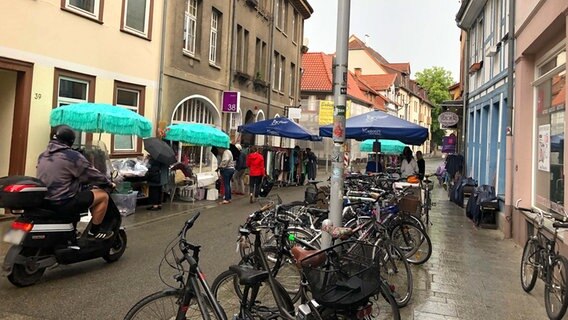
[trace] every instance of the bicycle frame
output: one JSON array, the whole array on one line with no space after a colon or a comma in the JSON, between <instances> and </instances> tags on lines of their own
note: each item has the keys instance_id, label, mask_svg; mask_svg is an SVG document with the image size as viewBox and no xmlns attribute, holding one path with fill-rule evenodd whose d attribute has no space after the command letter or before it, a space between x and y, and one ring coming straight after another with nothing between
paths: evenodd
<instances>
[{"instance_id":1,"label":"bicycle frame","mask_svg":"<svg viewBox=\"0 0 568 320\"><path fill-rule=\"evenodd\" d=\"M192 298L195 298L197 302L203 319L208 320L210 319L207 307L203 298L202 287L217 319L227 320L218 303L214 297L203 275L198 266L200 247L192 245L188 243L184 243L184 259L188 262L190 266L187 279L185 284L183 297L177 313L176 320L185 320L187 311ZM193 251L193 255L191 257L186 250L189 249Z\"/></svg>"}]
</instances>

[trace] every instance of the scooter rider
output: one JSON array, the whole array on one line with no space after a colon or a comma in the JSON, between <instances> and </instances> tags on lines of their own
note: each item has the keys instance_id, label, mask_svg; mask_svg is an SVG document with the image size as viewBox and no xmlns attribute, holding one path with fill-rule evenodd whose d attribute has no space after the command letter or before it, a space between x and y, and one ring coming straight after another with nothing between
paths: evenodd
<instances>
[{"instance_id":1,"label":"scooter rider","mask_svg":"<svg viewBox=\"0 0 568 320\"><path fill-rule=\"evenodd\" d=\"M86 184L115 186L107 177L98 170L79 152L71 148L75 140L75 132L69 126L61 125L52 129L49 143L46 150L38 157L37 176L47 187L46 199L48 208L60 215L68 217L78 217L80 213L85 212L90 209L92 216L92 224L88 234L89 238L100 240L108 239L113 236L113 231L105 231L100 229L106 212L109 200L109 194L102 189L81 190L81 186Z\"/></svg>"}]
</instances>

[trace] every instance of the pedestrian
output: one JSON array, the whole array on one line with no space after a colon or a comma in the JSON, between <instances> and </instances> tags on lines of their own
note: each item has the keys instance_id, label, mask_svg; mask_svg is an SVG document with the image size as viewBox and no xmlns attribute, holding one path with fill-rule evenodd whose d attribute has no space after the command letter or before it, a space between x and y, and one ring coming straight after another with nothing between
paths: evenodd
<instances>
[{"instance_id":1,"label":"pedestrian","mask_svg":"<svg viewBox=\"0 0 568 320\"><path fill-rule=\"evenodd\" d=\"M161 210L162 206L163 193L164 187L168 184L169 176L169 170L168 166L154 159L150 156L148 156L148 170L145 176L149 189L148 199L150 206L146 209L152 211L157 211Z\"/></svg>"},{"instance_id":2,"label":"pedestrian","mask_svg":"<svg viewBox=\"0 0 568 320\"><path fill-rule=\"evenodd\" d=\"M378 154L374 154L376 155L370 155L367 162L365 172L366 174L373 173L379 173L383 171L382 165L378 159L377 160Z\"/></svg>"},{"instance_id":3,"label":"pedestrian","mask_svg":"<svg viewBox=\"0 0 568 320\"><path fill-rule=\"evenodd\" d=\"M250 152L247 157L246 164L249 169L250 203L253 203L256 198L258 197L262 180L262 179L266 174L264 161L264 157L258 151L257 147L253 146L249 148Z\"/></svg>"},{"instance_id":4,"label":"pedestrian","mask_svg":"<svg viewBox=\"0 0 568 320\"><path fill-rule=\"evenodd\" d=\"M224 191L223 196L223 200L220 204L227 204L231 202L231 180L233 175L235 171L235 162L233 158L232 152L228 149L221 149L220 152L221 156L218 168L220 172L223 181Z\"/></svg>"},{"instance_id":5,"label":"pedestrian","mask_svg":"<svg viewBox=\"0 0 568 320\"><path fill-rule=\"evenodd\" d=\"M310 148L306 148L307 166L307 172L308 180L315 180L316 176L317 168L317 157L314 152Z\"/></svg>"},{"instance_id":6,"label":"pedestrian","mask_svg":"<svg viewBox=\"0 0 568 320\"><path fill-rule=\"evenodd\" d=\"M403 149L403 153L400 170L401 170L401 178L407 178L414 175L418 174L419 171L417 163L412 154L412 150L407 146Z\"/></svg>"},{"instance_id":7,"label":"pedestrian","mask_svg":"<svg viewBox=\"0 0 568 320\"><path fill-rule=\"evenodd\" d=\"M423 157L423 155L421 151L417 151L416 154L416 160L418 168L418 173L421 180L424 179L425 173L425 161Z\"/></svg>"},{"instance_id":8,"label":"pedestrian","mask_svg":"<svg viewBox=\"0 0 568 320\"><path fill-rule=\"evenodd\" d=\"M235 144L236 148L240 151L240 153L235 165L235 173L233 177L234 187L234 194L240 195L244 195L245 191L244 176L247 168L246 159L247 158L246 147L244 150L240 144Z\"/></svg>"}]
</instances>

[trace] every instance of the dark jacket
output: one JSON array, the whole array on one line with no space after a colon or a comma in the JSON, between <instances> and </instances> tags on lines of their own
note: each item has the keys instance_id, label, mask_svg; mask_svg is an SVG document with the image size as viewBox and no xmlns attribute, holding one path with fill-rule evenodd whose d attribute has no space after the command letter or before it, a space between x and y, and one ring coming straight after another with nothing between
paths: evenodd
<instances>
[{"instance_id":1,"label":"dark jacket","mask_svg":"<svg viewBox=\"0 0 568 320\"><path fill-rule=\"evenodd\" d=\"M166 165L154 160L155 159L149 159L149 165L148 170L145 177L147 182L149 186L163 186L168 184L169 176L169 167Z\"/></svg>"},{"instance_id":2,"label":"dark jacket","mask_svg":"<svg viewBox=\"0 0 568 320\"><path fill-rule=\"evenodd\" d=\"M60 201L73 198L80 190L81 186L90 184L95 185L102 185L112 183L109 179L92 165L81 153L58 141L53 140L49 142L46 150L38 157L37 172L37 176L47 187L47 192L46 199L52 201Z\"/></svg>"}]
</instances>

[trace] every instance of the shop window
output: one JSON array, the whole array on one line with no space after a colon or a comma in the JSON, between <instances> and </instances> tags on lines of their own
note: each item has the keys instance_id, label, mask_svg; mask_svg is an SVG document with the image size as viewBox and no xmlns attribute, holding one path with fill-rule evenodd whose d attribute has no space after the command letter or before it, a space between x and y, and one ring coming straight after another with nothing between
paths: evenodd
<instances>
[{"instance_id":1,"label":"shop window","mask_svg":"<svg viewBox=\"0 0 568 320\"><path fill-rule=\"evenodd\" d=\"M565 67L565 50L537 67L539 78L535 81L536 109L535 121L536 129L535 141L536 149L534 174L535 178L534 190L536 206L543 209L550 209L558 211L563 207L564 193L564 161L563 157L564 149L565 93L566 72Z\"/></svg>"}]
</instances>

